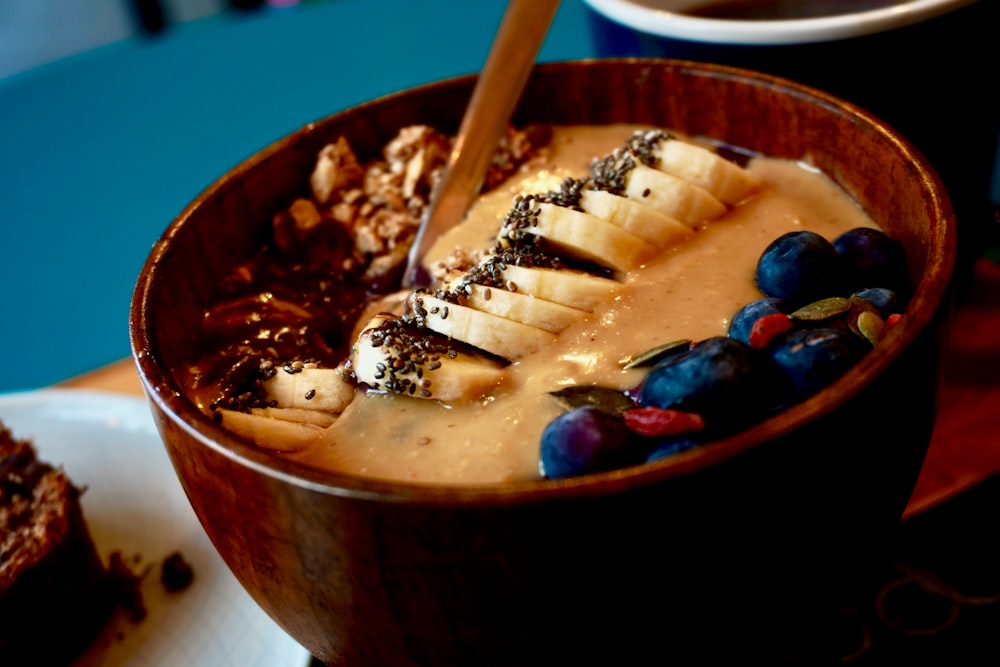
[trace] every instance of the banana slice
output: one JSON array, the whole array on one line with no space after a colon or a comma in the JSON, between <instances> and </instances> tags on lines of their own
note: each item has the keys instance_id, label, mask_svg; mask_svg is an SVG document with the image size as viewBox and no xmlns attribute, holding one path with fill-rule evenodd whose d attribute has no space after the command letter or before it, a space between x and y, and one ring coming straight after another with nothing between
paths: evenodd
<instances>
[{"instance_id":1,"label":"banana slice","mask_svg":"<svg viewBox=\"0 0 1000 667\"><path fill-rule=\"evenodd\" d=\"M281 452L295 452L306 448L315 443L323 432L324 428L314 423L277 418L259 413L248 413L227 409L220 409L215 413L221 417L221 423L232 432L263 447Z\"/></svg>"},{"instance_id":2,"label":"banana slice","mask_svg":"<svg viewBox=\"0 0 1000 667\"><path fill-rule=\"evenodd\" d=\"M621 285L616 281L576 270L565 268L560 269L507 265L501 272L507 288L511 291L527 293L539 298L565 305L587 312L592 312L596 306L610 298Z\"/></svg>"},{"instance_id":3,"label":"banana slice","mask_svg":"<svg viewBox=\"0 0 1000 667\"><path fill-rule=\"evenodd\" d=\"M636 164L626 176L624 195L661 211L692 227L716 219L725 213L727 209L724 203L705 190L676 176L642 164Z\"/></svg>"},{"instance_id":4,"label":"banana slice","mask_svg":"<svg viewBox=\"0 0 1000 667\"><path fill-rule=\"evenodd\" d=\"M454 345L427 332L406 325L402 319L392 316L381 315L372 318L352 347L351 364L357 379L375 389L436 400L447 403L492 394L503 385L505 378L502 364L496 360L458 350Z\"/></svg>"},{"instance_id":5,"label":"banana slice","mask_svg":"<svg viewBox=\"0 0 1000 667\"><path fill-rule=\"evenodd\" d=\"M625 230L660 248L666 247L679 243L692 235L694 230L669 215L639 201L601 190L583 189L580 194L580 205L585 212L600 218Z\"/></svg>"},{"instance_id":6,"label":"banana slice","mask_svg":"<svg viewBox=\"0 0 1000 667\"><path fill-rule=\"evenodd\" d=\"M531 201L528 211L513 211L506 219L501 232L502 236L519 233L533 234L544 238L560 250L574 257L592 262L600 266L622 272L632 271L656 253L656 247L630 232L593 215L555 204Z\"/></svg>"},{"instance_id":7,"label":"banana slice","mask_svg":"<svg viewBox=\"0 0 1000 667\"><path fill-rule=\"evenodd\" d=\"M261 408L251 408L250 414L258 416L293 422L310 424L322 428L330 426L337 418L337 414L323 410L298 408L265 407Z\"/></svg>"},{"instance_id":8,"label":"banana slice","mask_svg":"<svg viewBox=\"0 0 1000 667\"><path fill-rule=\"evenodd\" d=\"M517 292L471 283L464 287L466 298L466 305L477 310L533 326L554 333L558 333L587 314L584 310L543 299L533 294Z\"/></svg>"},{"instance_id":9,"label":"banana slice","mask_svg":"<svg viewBox=\"0 0 1000 667\"><path fill-rule=\"evenodd\" d=\"M353 400L355 389L338 368L287 367L277 369L273 376L263 383L267 398L274 406L286 408L298 408L339 413Z\"/></svg>"},{"instance_id":10,"label":"banana slice","mask_svg":"<svg viewBox=\"0 0 1000 667\"><path fill-rule=\"evenodd\" d=\"M726 204L735 205L747 198L759 187L759 182L737 164L704 147L672 137L669 133L661 130L638 132L628 140L627 145L639 160L650 166L683 179L705 190Z\"/></svg>"},{"instance_id":11,"label":"banana slice","mask_svg":"<svg viewBox=\"0 0 1000 667\"><path fill-rule=\"evenodd\" d=\"M536 351L554 342L555 334L540 328L437 298L426 292L413 292L407 303L407 311L414 316L418 325L508 360L514 360Z\"/></svg>"}]
</instances>

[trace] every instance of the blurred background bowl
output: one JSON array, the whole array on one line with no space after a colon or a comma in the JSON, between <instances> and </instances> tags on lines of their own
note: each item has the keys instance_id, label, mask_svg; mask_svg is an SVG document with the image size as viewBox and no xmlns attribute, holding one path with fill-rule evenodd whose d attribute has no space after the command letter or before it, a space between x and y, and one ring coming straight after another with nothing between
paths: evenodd
<instances>
[{"instance_id":1,"label":"blurred background bowl","mask_svg":"<svg viewBox=\"0 0 1000 667\"><path fill-rule=\"evenodd\" d=\"M996 35L1000 20L1000 2L989 0L647 0L583 0L591 10L588 23L599 57L631 56L677 58L744 67L788 78L820 89L854 103L888 123L924 153L946 185L959 221L959 269L956 277L963 287L968 282L974 258L1000 243L992 191L1000 125L1000 108L993 102L993 83L977 79L972 73L997 59ZM757 13L753 20L692 15L693 11L722 5L735 12ZM797 11L799 18L786 18Z\"/></svg>"},{"instance_id":2,"label":"blurred background bowl","mask_svg":"<svg viewBox=\"0 0 1000 667\"><path fill-rule=\"evenodd\" d=\"M854 368L825 391L750 430L673 460L570 480L443 488L364 479L306 468L241 440L218 426L186 397L179 370L197 354L196 325L215 298L220 277L251 256L269 235L271 215L304 191L318 150L343 134L364 161L374 157L401 126L421 122L455 132L475 80L471 76L444 81L372 101L309 125L253 155L210 186L173 222L153 248L138 280L129 317L135 361L172 463L204 528L235 575L263 608L322 662L340 665L456 665L643 664L699 655L701 659L808 651L838 591L862 584L894 534L918 473L933 428L938 344L955 254L954 216L939 177L910 143L865 111L814 89L755 72L683 61L628 59L538 65L514 119L514 123L641 123L708 137L768 155L810 161L832 178L905 247L914 291L904 322Z\"/></svg>"}]
</instances>

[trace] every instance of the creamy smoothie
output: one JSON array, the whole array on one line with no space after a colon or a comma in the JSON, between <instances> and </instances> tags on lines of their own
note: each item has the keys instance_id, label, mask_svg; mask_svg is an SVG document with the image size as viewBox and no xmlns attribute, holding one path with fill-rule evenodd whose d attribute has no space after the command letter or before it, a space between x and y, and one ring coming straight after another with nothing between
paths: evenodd
<instances>
[{"instance_id":1,"label":"creamy smoothie","mask_svg":"<svg viewBox=\"0 0 1000 667\"><path fill-rule=\"evenodd\" d=\"M622 369L626 361L655 346L678 339L696 340L726 334L731 316L744 304L761 296L753 281L754 267L766 245L785 232L808 229L831 239L850 228L875 225L871 219L824 176L802 164L756 156L745 167L762 186L751 197L635 269L618 276L620 283L610 299L557 335L552 344L516 360L504 369L502 384L488 395L450 403L359 389L350 404L311 444L287 456L315 466L372 477L436 484L470 484L539 479L539 439L545 425L565 409L549 393L572 385L597 385L625 390L637 386L645 371ZM455 248L489 248L516 193L552 191L566 176L584 177L592 159L616 149L636 128L628 126L556 128L545 155L528 163L507 183L480 198L465 222L439 241L429 260L446 257Z\"/></svg>"}]
</instances>

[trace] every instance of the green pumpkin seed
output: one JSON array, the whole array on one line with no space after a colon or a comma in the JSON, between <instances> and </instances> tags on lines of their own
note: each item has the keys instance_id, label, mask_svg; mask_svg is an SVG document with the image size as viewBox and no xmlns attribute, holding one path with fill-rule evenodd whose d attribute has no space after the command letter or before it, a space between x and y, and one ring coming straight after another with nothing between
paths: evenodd
<instances>
[{"instance_id":1,"label":"green pumpkin seed","mask_svg":"<svg viewBox=\"0 0 1000 667\"><path fill-rule=\"evenodd\" d=\"M842 297L829 297L817 301L802 307L789 314L789 317L793 319L811 321L819 321L832 318L847 312L851 306L850 300Z\"/></svg>"},{"instance_id":2,"label":"green pumpkin seed","mask_svg":"<svg viewBox=\"0 0 1000 667\"><path fill-rule=\"evenodd\" d=\"M551 395L559 400L569 409L591 405L607 413L614 415L619 415L629 409L636 407L635 402L620 390L597 386L587 386L577 385L550 392Z\"/></svg>"},{"instance_id":3,"label":"green pumpkin seed","mask_svg":"<svg viewBox=\"0 0 1000 667\"><path fill-rule=\"evenodd\" d=\"M858 314L856 322L857 330L860 335L869 341L872 345L876 345L881 339L884 331L884 322L878 314L872 311L864 310Z\"/></svg>"},{"instance_id":4,"label":"green pumpkin seed","mask_svg":"<svg viewBox=\"0 0 1000 667\"><path fill-rule=\"evenodd\" d=\"M878 309L869 301L860 297L852 296L850 301L851 307L845 319L848 326L852 332L861 337L867 337L862 331L859 325L859 318L863 313L867 313L881 319Z\"/></svg>"},{"instance_id":5,"label":"green pumpkin seed","mask_svg":"<svg viewBox=\"0 0 1000 667\"><path fill-rule=\"evenodd\" d=\"M682 339L659 345L638 355L624 363L623 368L625 370L633 368L651 366L675 352L680 351L680 348L688 349L692 343L689 339Z\"/></svg>"}]
</instances>

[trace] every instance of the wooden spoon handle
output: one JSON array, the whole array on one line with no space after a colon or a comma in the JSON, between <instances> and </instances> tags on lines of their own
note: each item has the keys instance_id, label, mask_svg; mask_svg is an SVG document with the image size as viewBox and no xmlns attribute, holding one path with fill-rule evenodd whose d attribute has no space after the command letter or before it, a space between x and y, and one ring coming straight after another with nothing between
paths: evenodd
<instances>
[{"instance_id":1,"label":"wooden spoon handle","mask_svg":"<svg viewBox=\"0 0 1000 667\"><path fill-rule=\"evenodd\" d=\"M431 195L430 203L410 250L403 282L406 287L428 286L430 277L422 262L428 250L442 233L463 219L471 203L480 191L492 157L521 94L558 7L560 0L510 0L484 67L478 79L442 176Z\"/></svg>"}]
</instances>

